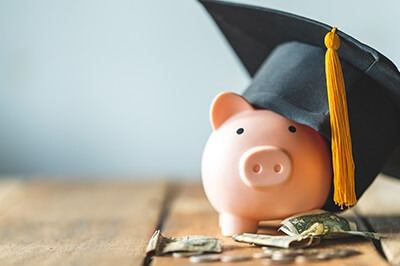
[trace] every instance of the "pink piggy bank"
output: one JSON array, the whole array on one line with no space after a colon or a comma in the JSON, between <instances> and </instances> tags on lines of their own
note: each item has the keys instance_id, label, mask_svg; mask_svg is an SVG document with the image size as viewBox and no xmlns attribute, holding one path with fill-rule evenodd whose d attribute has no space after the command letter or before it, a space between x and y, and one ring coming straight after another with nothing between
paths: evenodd
<instances>
[{"instance_id":1,"label":"pink piggy bank","mask_svg":"<svg viewBox=\"0 0 400 266\"><path fill-rule=\"evenodd\" d=\"M227 236L244 233L256 233L260 221L283 219L293 214L322 207L326 200L330 190L332 174L330 152L326 142L319 133L307 126L296 123L272 111L253 108L242 96L232 93L222 93L215 98L211 106L210 117L213 131L206 144L202 159L202 181L205 192L210 202L219 214L219 223L223 235Z\"/></svg>"}]
</instances>

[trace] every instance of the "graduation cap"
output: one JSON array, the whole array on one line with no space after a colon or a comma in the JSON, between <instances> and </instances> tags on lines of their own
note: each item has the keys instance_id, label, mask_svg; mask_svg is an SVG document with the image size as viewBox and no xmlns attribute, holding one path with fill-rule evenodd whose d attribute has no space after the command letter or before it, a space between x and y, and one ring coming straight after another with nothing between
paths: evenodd
<instances>
[{"instance_id":1,"label":"graduation cap","mask_svg":"<svg viewBox=\"0 0 400 266\"><path fill-rule=\"evenodd\" d=\"M368 187L387 163L387 173L400 178L400 73L392 62L377 51L342 32L322 23L284 12L241 4L208 0L200 0L213 18L253 79L243 95L254 107L272 110L298 123L306 125L316 130L331 143L333 176L333 185L331 191L334 201L328 199L323 208L333 211L356 204L357 200Z\"/></svg>"}]
</instances>

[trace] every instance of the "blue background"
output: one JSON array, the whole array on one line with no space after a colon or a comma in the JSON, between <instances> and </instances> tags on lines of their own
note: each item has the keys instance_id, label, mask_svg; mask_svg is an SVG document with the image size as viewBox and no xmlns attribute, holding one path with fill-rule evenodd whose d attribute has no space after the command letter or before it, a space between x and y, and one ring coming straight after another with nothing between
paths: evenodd
<instances>
[{"instance_id":1,"label":"blue background","mask_svg":"<svg viewBox=\"0 0 400 266\"><path fill-rule=\"evenodd\" d=\"M242 92L251 80L205 10L195 0L149 1L94 1L0 0L0 174L4 175L65 177L72 178L151 178L158 177L181 178L197 178L200 174L201 153L211 129L208 119L209 106L214 96L222 91ZM337 26L343 31L374 47L400 65L400 34L399 1L352 1L336 0L334 4L324 1L243 1L295 13Z\"/></svg>"}]
</instances>

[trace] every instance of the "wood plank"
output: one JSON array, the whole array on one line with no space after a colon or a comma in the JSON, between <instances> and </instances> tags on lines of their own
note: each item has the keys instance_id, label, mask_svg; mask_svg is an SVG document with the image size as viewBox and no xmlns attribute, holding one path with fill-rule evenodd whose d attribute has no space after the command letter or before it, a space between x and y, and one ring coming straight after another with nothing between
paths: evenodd
<instances>
[{"instance_id":1,"label":"wood plank","mask_svg":"<svg viewBox=\"0 0 400 266\"><path fill-rule=\"evenodd\" d=\"M221 238L223 241L223 246L224 254L251 254L261 249L244 243L234 242L231 238L222 236L219 229L217 219L217 214L211 206L205 196L200 184L189 184L184 186L171 205L169 213L164 222L162 233L166 236L203 235L209 235ZM317 247L321 250L344 249L354 249L359 251L362 255L320 263L313 263L313 265L336 265L340 264L347 265L387 265L386 261L379 255L371 241L363 238L348 238L350 239L332 240L326 240ZM171 256L164 256L160 257L154 257L152 265L156 266L167 265L181 265L189 262L188 258L174 258ZM267 223L263 223L263 227L258 232L270 234L276 233L277 226L279 222L271 222ZM235 263L235 265L259 265L261 260L255 260ZM214 263L211 265L226 265L226 263ZM352 215L351 211L346 213L347 216Z\"/></svg>"},{"instance_id":2,"label":"wood plank","mask_svg":"<svg viewBox=\"0 0 400 266\"><path fill-rule=\"evenodd\" d=\"M23 182L19 179L15 178L4 178L4 177L0 179L0 217L1 217L13 206L17 205L24 197L22 191Z\"/></svg>"},{"instance_id":3,"label":"wood plank","mask_svg":"<svg viewBox=\"0 0 400 266\"><path fill-rule=\"evenodd\" d=\"M389 262L394 265L400 265L400 180L381 174L373 183L360 200L355 209L357 212L374 231L382 233L389 234L389 237L381 239L382 248L385 255Z\"/></svg>"},{"instance_id":4,"label":"wood plank","mask_svg":"<svg viewBox=\"0 0 400 266\"><path fill-rule=\"evenodd\" d=\"M0 182L0 257L1 265L136 265L142 265L144 257L144 250L148 240L159 223L159 216L162 210L167 188L166 183L143 183L139 184L129 183L42 183L38 182L30 183L21 183L7 186Z\"/></svg>"}]
</instances>

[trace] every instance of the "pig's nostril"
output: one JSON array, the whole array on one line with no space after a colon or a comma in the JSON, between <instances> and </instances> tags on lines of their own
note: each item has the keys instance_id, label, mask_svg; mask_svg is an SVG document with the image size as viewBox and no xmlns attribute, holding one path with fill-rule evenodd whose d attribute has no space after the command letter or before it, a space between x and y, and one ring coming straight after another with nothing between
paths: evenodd
<instances>
[{"instance_id":1,"label":"pig's nostril","mask_svg":"<svg viewBox=\"0 0 400 266\"><path fill-rule=\"evenodd\" d=\"M262 169L261 165L257 164L256 163L253 167L253 172L255 173L259 173L263 170Z\"/></svg>"},{"instance_id":2,"label":"pig's nostril","mask_svg":"<svg viewBox=\"0 0 400 266\"><path fill-rule=\"evenodd\" d=\"M276 164L274 167L274 171L277 173L281 173L283 169L282 165L280 164Z\"/></svg>"}]
</instances>

